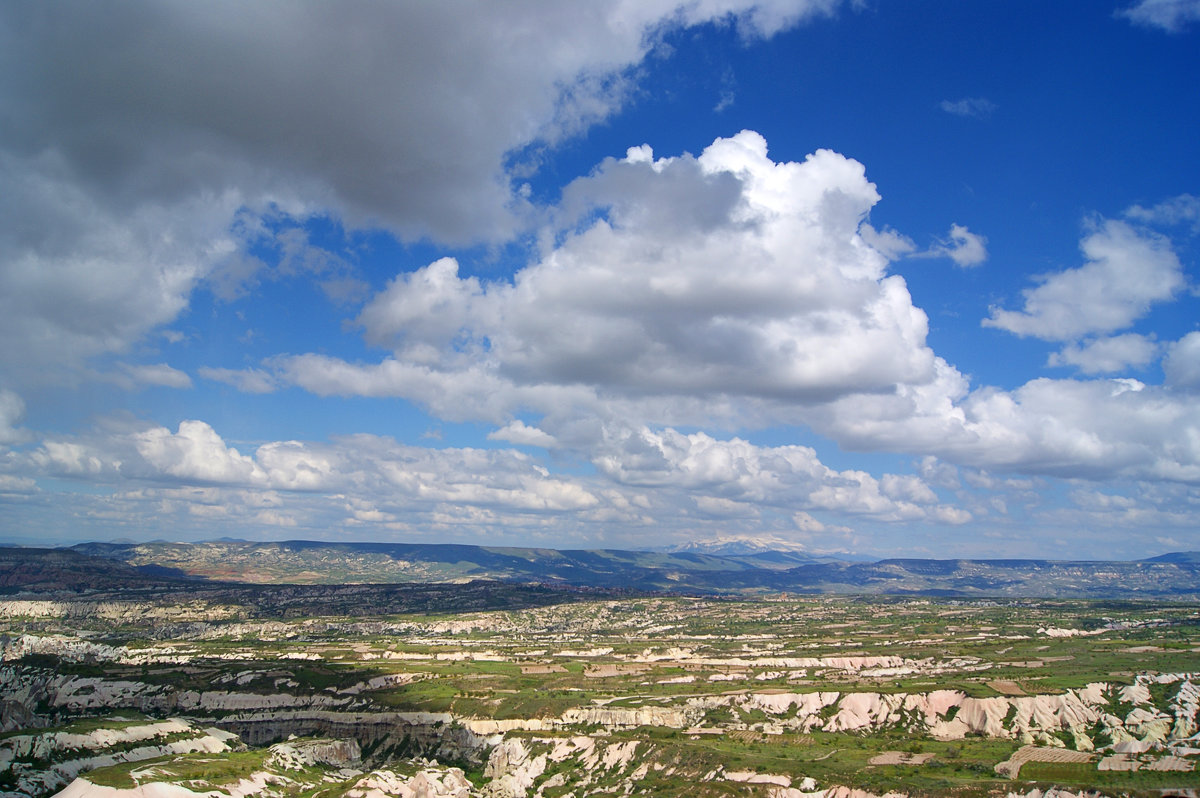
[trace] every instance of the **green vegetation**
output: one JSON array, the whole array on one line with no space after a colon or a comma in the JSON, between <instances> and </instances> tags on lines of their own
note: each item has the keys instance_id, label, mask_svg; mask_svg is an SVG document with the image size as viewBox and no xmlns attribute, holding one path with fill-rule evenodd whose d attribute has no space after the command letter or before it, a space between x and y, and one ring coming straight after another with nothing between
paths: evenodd
<instances>
[{"instance_id":1,"label":"green vegetation","mask_svg":"<svg viewBox=\"0 0 1200 798\"><path fill-rule=\"evenodd\" d=\"M88 775L88 780L98 785L121 788L130 788L138 785L141 780L134 777L135 773L145 773L155 781L169 780L184 783L201 783L215 787L234 783L263 769L267 753L261 750L253 751L232 752L219 755L203 754L192 754L131 763L124 763L92 771Z\"/></svg>"}]
</instances>

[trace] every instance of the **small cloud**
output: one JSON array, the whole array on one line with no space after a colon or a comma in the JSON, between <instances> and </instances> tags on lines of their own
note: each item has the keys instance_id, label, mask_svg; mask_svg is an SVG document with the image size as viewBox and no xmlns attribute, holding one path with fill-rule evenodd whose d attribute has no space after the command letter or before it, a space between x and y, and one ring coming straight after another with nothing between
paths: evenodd
<instances>
[{"instance_id":1,"label":"small cloud","mask_svg":"<svg viewBox=\"0 0 1200 798\"><path fill-rule=\"evenodd\" d=\"M1131 333L1112 337L1104 337L1082 343L1073 343L1050 355L1047 362L1049 367L1074 366L1086 374L1116 373L1130 367L1145 367L1154 360L1159 351L1159 344L1151 338L1143 335Z\"/></svg>"},{"instance_id":2,"label":"small cloud","mask_svg":"<svg viewBox=\"0 0 1200 798\"><path fill-rule=\"evenodd\" d=\"M956 101L944 100L940 103L940 108L946 112L960 117L987 118L997 109L996 105L988 99L980 97L962 98Z\"/></svg>"},{"instance_id":3,"label":"small cloud","mask_svg":"<svg viewBox=\"0 0 1200 798\"><path fill-rule=\"evenodd\" d=\"M944 524L956 526L962 525L970 522L973 518L972 514L968 511L960 508L944 505L935 508L932 515L934 520Z\"/></svg>"},{"instance_id":4,"label":"small cloud","mask_svg":"<svg viewBox=\"0 0 1200 798\"><path fill-rule=\"evenodd\" d=\"M980 265L987 259L986 237L972 232L965 226L953 223L946 239L939 241L927 250L911 256L928 258L945 257L949 258L960 268L968 268Z\"/></svg>"},{"instance_id":5,"label":"small cloud","mask_svg":"<svg viewBox=\"0 0 1200 798\"><path fill-rule=\"evenodd\" d=\"M100 376L102 379L112 382L127 390L135 390L149 386L184 389L192 387L193 383L188 374L163 363L158 364L136 365L119 363L120 372Z\"/></svg>"},{"instance_id":6,"label":"small cloud","mask_svg":"<svg viewBox=\"0 0 1200 798\"><path fill-rule=\"evenodd\" d=\"M1200 198L1190 194L1182 194L1159 203L1149 208L1134 204L1123 213L1125 217L1142 223L1164 227L1188 226L1193 234L1200 234Z\"/></svg>"},{"instance_id":7,"label":"small cloud","mask_svg":"<svg viewBox=\"0 0 1200 798\"><path fill-rule=\"evenodd\" d=\"M1187 282L1182 265L1167 238L1136 229L1124 221L1106 220L1081 241L1080 247L1087 261L1083 266L1034 277L1039 286L1023 290L1025 309L1016 312L993 306L990 316L982 321L983 326L1006 330L1019 336L1031 336L1046 340L1072 341L1090 335L1113 332L1129 326L1147 313L1154 304L1173 300Z\"/></svg>"},{"instance_id":8,"label":"small cloud","mask_svg":"<svg viewBox=\"0 0 1200 798\"><path fill-rule=\"evenodd\" d=\"M734 104L736 97L737 80L732 68L727 67L722 74L720 79L719 98L713 109L713 113L720 113L726 110Z\"/></svg>"},{"instance_id":9,"label":"small cloud","mask_svg":"<svg viewBox=\"0 0 1200 798\"><path fill-rule=\"evenodd\" d=\"M518 419L499 429L488 434L488 440L500 440L519 445L534 446L545 448L555 448L559 442L551 435L536 427L529 426Z\"/></svg>"},{"instance_id":10,"label":"small cloud","mask_svg":"<svg viewBox=\"0 0 1200 798\"><path fill-rule=\"evenodd\" d=\"M198 371L199 375L206 379L229 384L243 392L250 393L269 393L275 390L277 385L274 377L267 372L257 369L236 370L223 368L201 367Z\"/></svg>"},{"instance_id":11,"label":"small cloud","mask_svg":"<svg viewBox=\"0 0 1200 798\"><path fill-rule=\"evenodd\" d=\"M0 494L24 494L33 493L38 490L36 482L32 479L26 477L22 477L4 474L0 474Z\"/></svg>"},{"instance_id":12,"label":"small cloud","mask_svg":"<svg viewBox=\"0 0 1200 798\"><path fill-rule=\"evenodd\" d=\"M794 523L799 530L806 532L824 532L827 526L805 511L797 511L792 516Z\"/></svg>"},{"instance_id":13,"label":"small cloud","mask_svg":"<svg viewBox=\"0 0 1200 798\"><path fill-rule=\"evenodd\" d=\"M1158 28L1169 33L1182 33L1190 23L1200 21L1200 0L1141 0L1136 5L1116 11L1115 16L1123 17L1140 26Z\"/></svg>"},{"instance_id":14,"label":"small cloud","mask_svg":"<svg viewBox=\"0 0 1200 798\"><path fill-rule=\"evenodd\" d=\"M1115 378L1110 381L1113 384L1111 396L1115 397L1125 393L1132 392L1136 393L1144 390L1146 385L1140 381L1132 378Z\"/></svg>"}]
</instances>

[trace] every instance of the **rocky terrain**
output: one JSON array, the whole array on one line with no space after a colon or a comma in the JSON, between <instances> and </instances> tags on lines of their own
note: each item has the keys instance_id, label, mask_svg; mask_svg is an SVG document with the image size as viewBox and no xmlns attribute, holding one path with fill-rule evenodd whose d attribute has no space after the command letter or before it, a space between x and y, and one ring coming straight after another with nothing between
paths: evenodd
<instances>
[{"instance_id":1,"label":"rocky terrain","mask_svg":"<svg viewBox=\"0 0 1200 798\"><path fill-rule=\"evenodd\" d=\"M1190 603L771 596L755 600L515 591L513 586L476 583L433 590L397 607L381 600L380 587L238 587L198 593L178 585L126 595L26 592L0 602L0 791L8 795L188 798L192 796L422 796L751 795L778 798L866 798L873 795L1194 795L1199 788L1200 606ZM438 612L434 596L456 605L451 589L482 610Z\"/></svg>"}]
</instances>

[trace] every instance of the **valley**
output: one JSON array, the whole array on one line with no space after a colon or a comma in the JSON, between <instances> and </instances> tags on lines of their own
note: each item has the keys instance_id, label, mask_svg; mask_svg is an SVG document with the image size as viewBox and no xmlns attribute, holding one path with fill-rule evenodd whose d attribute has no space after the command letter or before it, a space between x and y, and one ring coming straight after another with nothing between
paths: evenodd
<instances>
[{"instance_id":1,"label":"valley","mask_svg":"<svg viewBox=\"0 0 1200 798\"><path fill-rule=\"evenodd\" d=\"M1194 794L1199 790L1200 606L1188 601L766 595L747 597L623 593L482 582L437 585L281 586L151 581L128 590L11 591L0 603L0 785L6 795L122 798L126 796L494 796L540 798L593 795L757 795L775 798L928 795Z\"/></svg>"}]
</instances>

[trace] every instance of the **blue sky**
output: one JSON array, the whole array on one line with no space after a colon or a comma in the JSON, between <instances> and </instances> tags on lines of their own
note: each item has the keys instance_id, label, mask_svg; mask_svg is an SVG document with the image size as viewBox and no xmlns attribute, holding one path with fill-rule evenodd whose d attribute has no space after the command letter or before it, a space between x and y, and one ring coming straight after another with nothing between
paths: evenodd
<instances>
[{"instance_id":1,"label":"blue sky","mask_svg":"<svg viewBox=\"0 0 1200 798\"><path fill-rule=\"evenodd\" d=\"M826 554L1131 558L1200 547L1200 333L1196 251L1200 225L1200 1L968 3L815 0L549 3L509 4L7 4L0 11L0 442L0 540L29 545L93 540L332 539L630 548L749 538Z\"/></svg>"}]
</instances>

